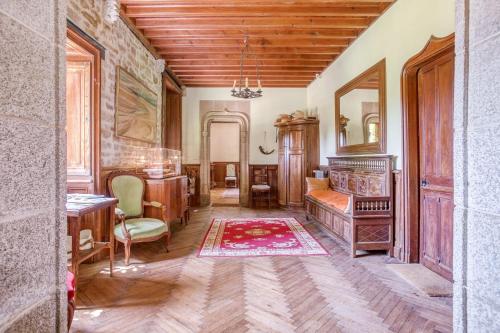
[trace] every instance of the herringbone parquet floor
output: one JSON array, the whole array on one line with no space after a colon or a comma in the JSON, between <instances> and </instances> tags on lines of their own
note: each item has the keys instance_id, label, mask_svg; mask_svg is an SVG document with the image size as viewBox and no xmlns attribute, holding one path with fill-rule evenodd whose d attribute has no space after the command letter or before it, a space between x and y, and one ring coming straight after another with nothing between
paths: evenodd
<instances>
[{"instance_id":1,"label":"herringbone parquet floor","mask_svg":"<svg viewBox=\"0 0 500 333\"><path fill-rule=\"evenodd\" d=\"M228 207L202 208L193 214L192 219L187 227L176 226L168 254L159 242L134 246L131 264L127 267L123 266L123 255L120 247L115 278L108 277L106 261L90 265L82 265L77 304L78 308L72 328L73 332L269 332L451 332L451 298L429 298L384 268L387 256L374 254L356 259L351 258L343 244L329 236L315 224L305 221L303 212L283 210L255 210ZM196 252L212 217L237 217L266 217L295 216L331 252L329 257L196 258Z\"/></svg>"}]
</instances>

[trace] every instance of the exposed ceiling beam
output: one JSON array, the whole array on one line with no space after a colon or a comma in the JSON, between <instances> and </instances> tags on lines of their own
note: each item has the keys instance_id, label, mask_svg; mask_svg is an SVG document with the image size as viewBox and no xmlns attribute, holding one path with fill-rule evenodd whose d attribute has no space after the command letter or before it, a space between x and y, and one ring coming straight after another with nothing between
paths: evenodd
<instances>
[{"instance_id":1,"label":"exposed ceiling beam","mask_svg":"<svg viewBox=\"0 0 500 333\"><path fill-rule=\"evenodd\" d=\"M270 6L277 5L287 5L291 6L296 5L323 5L342 4L346 3L353 4L370 4L385 3L389 4L394 2L397 0L255 0L250 2L247 0L231 0L230 3L234 6L262 6L266 5ZM228 0L121 0L121 5L159 5L157 4L175 6L190 6L203 4L208 6L223 5L228 5Z\"/></svg>"},{"instance_id":2,"label":"exposed ceiling beam","mask_svg":"<svg viewBox=\"0 0 500 333\"><path fill-rule=\"evenodd\" d=\"M316 6L306 5L298 5L294 6L286 5L260 6L255 5L242 7L230 4L213 6L202 5L182 6L177 6L159 5L138 6L128 5L125 13L132 18L143 18L147 17L162 18L173 18L181 16L187 18L192 17L196 18L203 17L285 17L298 17L302 16L315 17L326 17L333 16L337 17L346 16L354 17L379 16L381 8L377 5L348 6L334 5L320 5Z\"/></svg>"},{"instance_id":3,"label":"exposed ceiling beam","mask_svg":"<svg viewBox=\"0 0 500 333\"><path fill-rule=\"evenodd\" d=\"M254 38L249 41L250 48L258 46L266 47L270 46L305 47L325 46L342 47L348 46L350 41L349 39L316 39L318 40L310 39L301 39L297 38L293 39L268 39L260 38L258 39ZM204 39L183 39L185 40L177 39L173 40L171 39L155 38L150 40L152 45L155 47L188 47L192 46L201 47L209 46L224 47L235 47L242 48L242 39L237 38L233 39L220 39L216 40Z\"/></svg>"},{"instance_id":4,"label":"exposed ceiling beam","mask_svg":"<svg viewBox=\"0 0 500 333\"><path fill-rule=\"evenodd\" d=\"M349 29L307 28L301 29L291 28L281 28L261 29L257 28L243 29L217 29L193 30L176 30L156 28L154 29L144 29L144 36L148 38L181 39L215 39L238 38L242 40L245 35L248 35L251 39L256 38L283 38L287 39L296 38L309 38L313 39L328 38L356 38L362 29L357 28Z\"/></svg>"},{"instance_id":5,"label":"exposed ceiling beam","mask_svg":"<svg viewBox=\"0 0 500 333\"><path fill-rule=\"evenodd\" d=\"M204 68L196 67L168 67L177 73L190 72L206 73L215 72L231 72L240 70L240 66L228 66L223 65L219 66L205 66ZM265 73L289 71L290 72L303 72L316 73L321 72L324 66L311 67L289 66L259 66L259 71ZM257 67L253 66L243 66L244 71L255 71Z\"/></svg>"},{"instance_id":6,"label":"exposed ceiling beam","mask_svg":"<svg viewBox=\"0 0 500 333\"><path fill-rule=\"evenodd\" d=\"M339 47L262 47L256 48L255 46L252 50L253 54L304 54L331 55L340 54L343 48ZM241 54L241 48L235 47L230 48L228 47L197 47L193 46L191 47L157 47L159 55L186 54L204 54L214 53L217 54Z\"/></svg>"},{"instance_id":7,"label":"exposed ceiling beam","mask_svg":"<svg viewBox=\"0 0 500 333\"><path fill-rule=\"evenodd\" d=\"M186 84L186 86L191 87L216 87L227 88L229 95L231 88L232 90L233 82L231 81L216 81L208 82L204 81L198 82L194 81ZM270 82L260 85L264 88L276 87L277 88L304 88L308 86L311 82ZM251 85L251 87L256 87L256 85ZM264 95L266 93L264 89Z\"/></svg>"},{"instance_id":8,"label":"exposed ceiling beam","mask_svg":"<svg viewBox=\"0 0 500 333\"><path fill-rule=\"evenodd\" d=\"M240 77L241 50L245 36L249 36L250 54L243 67L246 76L255 81L256 75L253 71L258 63L263 86L305 87L349 46L364 30L396 0L121 0L122 15L125 22L148 49L157 57L161 57L166 60L169 72L176 74L187 86L232 86L232 82Z\"/></svg>"},{"instance_id":9,"label":"exposed ceiling beam","mask_svg":"<svg viewBox=\"0 0 500 333\"><path fill-rule=\"evenodd\" d=\"M316 73L312 72L292 72L288 71L274 72L267 72L261 73L260 71L258 75L255 70L253 71L246 71L243 73L243 77L267 77L271 78L276 77L274 78L285 77L305 77L310 78L314 77ZM200 73L196 72L194 73L186 72L178 73L177 76L182 78L183 77L189 77L196 76L201 78L206 77L221 77L240 76L240 72L237 70L230 72L216 72Z\"/></svg>"},{"instance_id":10,"label":"exposed ceiling beam","mask_svg":"<svg viewBox=\"0 0 500 333\"><path fill-rule=\"evenodd\" d=\"M323 61L330 61L334 59L336 55L321 55L299 54L252 54L251 58L262 61L263 60L280 60L284 62L291 60ZM240 54L208 54L199 52L201 53L181 54L167 54L163 57L168 61L177 61L208 60L240 60Z\"/></svg>"},{"instance_id":11,"label":"exposed ceiling beam","mask_svg":"<svg viewBox=\"0 0 500 333\"><path fill-rule=\"evenodd\" d=\"M254 68L258 62L260 68L276 69L277 68L286 68L290 70L299 70L303 68L306 70L310 70L318 68L323 68L329 64L329 61L320 61L298 60L287 60L286 62L278 60L249 60L244 62L244 68ZM170 61L166 64L174 70L190 69L197 70L215 70L212 68L240 68L240 60L211 60L207 61L203 60L196 60L194 61Z\"/></svg>"},{"instance_id":12,"label":"exposed ceiling beam","mask_svg":"<svg viewBox=\"0 0 500 333\"><path fill-rule=\"evenodd\" d=\"M289 17L285 18L281 17L247 18L227 17L229 18L190 18L178 17L176 18L139 18L134 21L138 29L155 29L159 28L180 29L184 30L188 28L192 30L217 29L229 28L228 29L253 27L260 28L267 27L272 28L276 27L295 28L308 28L312 27L319 28L359 28L364 29L371 23L371 18L345 17L314 17L310 18L304 17Z\"/></svg>"}]
</instances>

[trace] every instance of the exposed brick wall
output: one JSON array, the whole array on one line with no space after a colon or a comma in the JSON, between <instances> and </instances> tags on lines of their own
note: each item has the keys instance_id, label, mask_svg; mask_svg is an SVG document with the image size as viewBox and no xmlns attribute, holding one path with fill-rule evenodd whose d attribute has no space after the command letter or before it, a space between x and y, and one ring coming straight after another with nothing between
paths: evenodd
<instances>
[{"instance_id":1,"label":"exposed brick wall","mask_svg":"<svg viewBox=\"0 0 500 333\"><path fill-rule=\"evenodd\" d=\"M101 159L103 167L109 167L126 166L133 151L133 147L148 147L153 145L134 140L116 137L114 124L115 106L116 71L118 65L124 68L150 89L158 94L158 119L161 119L161 73L157 70L156 61L153 55L149 52L120 19L111 25L104 21L104 0L68 0L68 18L81 29L94 38L106 48L105 59L102 63L101 78ZM160 140L160 122L158 122L158 143Z\"/></svg>"}]
</instances>

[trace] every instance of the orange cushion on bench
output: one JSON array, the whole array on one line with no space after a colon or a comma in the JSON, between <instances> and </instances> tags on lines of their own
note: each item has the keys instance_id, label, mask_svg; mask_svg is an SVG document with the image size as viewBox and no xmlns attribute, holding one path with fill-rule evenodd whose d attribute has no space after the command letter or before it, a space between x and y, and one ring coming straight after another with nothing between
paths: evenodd
<instances>
[{"instance_id":1,"label":"orange cushion on bench","mask_svg":"<svg viewBox=\"0 0 500 333\"><path fill-rule=\"evenodd\" d=\"M331 190L313 190L308 194L313 197L317 200L330 206L332 206L341 211L345 213L349 213L350 207L349 208L350 195L338 192Z\"/></svg>"}]
</instances>

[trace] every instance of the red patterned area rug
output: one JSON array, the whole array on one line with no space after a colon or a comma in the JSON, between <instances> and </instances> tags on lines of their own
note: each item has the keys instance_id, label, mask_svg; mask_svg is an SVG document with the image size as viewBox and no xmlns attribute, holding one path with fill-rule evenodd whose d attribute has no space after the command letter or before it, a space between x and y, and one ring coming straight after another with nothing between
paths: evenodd
<instances>
[{"instance_id":1,"label":"red patterned area rug","mask_svg":"<svg viewBox=\"0 0 500 333\"><path fill-rule=\"evenodd\" d=\"M257 218L247 219L243 218L231 219L226 219L216 218L212 222L199 251L199 256L211 257L270 256L297 256L320 255L329 255L328 253L300 223L294 218Z\"/></svg>"}]
</instances>

